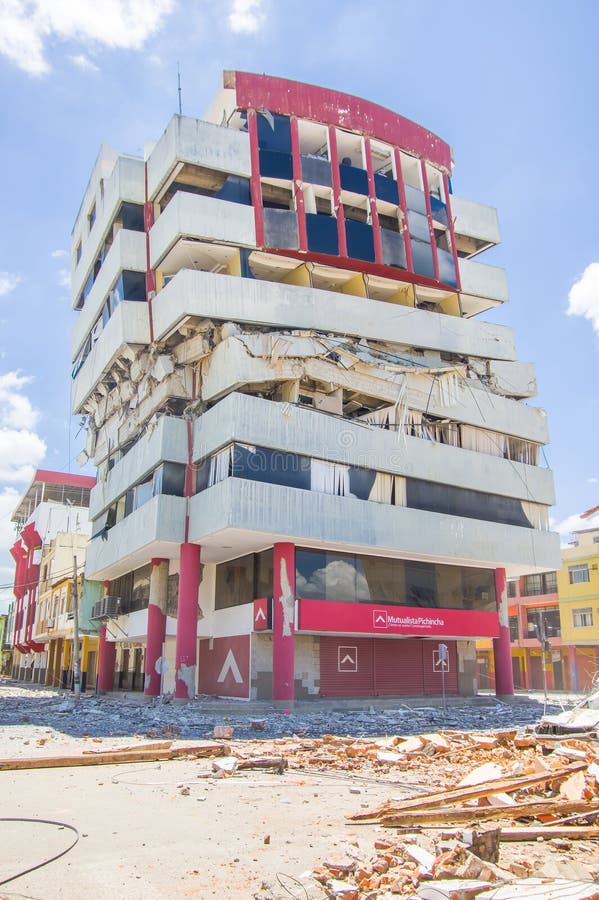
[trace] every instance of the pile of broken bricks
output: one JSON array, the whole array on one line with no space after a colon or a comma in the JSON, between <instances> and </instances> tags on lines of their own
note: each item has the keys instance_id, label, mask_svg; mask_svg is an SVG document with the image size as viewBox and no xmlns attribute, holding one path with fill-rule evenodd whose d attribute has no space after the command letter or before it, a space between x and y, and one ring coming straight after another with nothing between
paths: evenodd
<instances>
[{"instance_id":1,"label":"pile of broken bricks","mask_svg":"<svg viewBox=\"0 0 599 900\"><path fill-rule=\"evenodd\" d=\"M438 776L454 771L454 779L446 779L440 789L388 801L376 809L363 810L350 817L352 825L375 824L380 834L368 859L357 852L341 859L327 860L312 872L329 897L344 900L383 900L401 897L416 900L472 900L522 900L529 897L541 900L599 900L599 742L589 737L556 741L509 731L474 734L449 732L346 744L343 751L350 762L364 754L375 764L401 774L407 786L415 782L407 776L421 767L429 784L439 783ZM336 745L340 739L331 738L329 744Z\"/></svg>"}]
</instances>

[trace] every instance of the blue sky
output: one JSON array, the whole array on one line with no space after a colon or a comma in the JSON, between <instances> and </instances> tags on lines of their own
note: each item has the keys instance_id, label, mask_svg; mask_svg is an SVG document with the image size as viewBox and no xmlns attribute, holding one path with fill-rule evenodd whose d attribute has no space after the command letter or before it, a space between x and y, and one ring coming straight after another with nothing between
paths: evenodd
<instances>
[{"instance_id":1,"label":"blue sky","mask_svg":"<svg viewBox=\"0 0 599 900\"><path fill-rule=\"evenodd\" d=\"M498 207L503 243L481 259L507 268L511 302L485 317L515 328L519 357L537 365L539 404L548 411L551 440L545 455L555 474L557 497L554 519L564 533L575 524L575 514L599 503L599 393L596 385L599 343L599 248L594 195L599 148L596 61L599 6L595 2L542 0L425 2L336 0L73 0L0 0L0 61L2 200L0 255L0 586L12 582L12 567L5 549L14 540L9 514L36 466L79 472L75 457L83 442L79 422L69 417L70 364L69 335L73 322L68 289L70 230L101 141L120 151L142 154L144 141L158 138L177 107L177 60L181 65L184 114L201 117L220 83L222 68L246 69L324 85L371 99L425 125L453 145L455 193Z\"/></svg>"}]
</instances>

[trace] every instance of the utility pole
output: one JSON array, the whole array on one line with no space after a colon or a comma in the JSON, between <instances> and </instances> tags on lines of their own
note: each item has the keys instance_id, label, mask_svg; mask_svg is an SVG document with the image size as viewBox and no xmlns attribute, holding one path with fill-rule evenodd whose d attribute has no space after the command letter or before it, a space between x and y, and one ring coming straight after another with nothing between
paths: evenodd
<instances>
[{"instance_id":1,"label":"utility pole","mask_svg":"<svg viewBox=\"0 0 599 900\"><path fill-rule=\"evenodd\" d=\"M547 637L544 618L543 610L539 609L539 625L537 629L537 638L541 646L541 657L544 693L544 715L545 713L548 700L547 693L546 652L547 650L551 651L551 646Z\"/></svg>"},{"instance_id":2,"label":"utility pole","mask_svg":"<svg viewBox=\"0 0 599 900\"><path fill-rule=\"evenodd\" d=\"M75 553L73 553L73 567L72 590L73 614L73 675L74 695L75 699L79 700L81 696L80 650L79 645L79 623L77 569L77 558Z\"/></svg>"}]
</instances>

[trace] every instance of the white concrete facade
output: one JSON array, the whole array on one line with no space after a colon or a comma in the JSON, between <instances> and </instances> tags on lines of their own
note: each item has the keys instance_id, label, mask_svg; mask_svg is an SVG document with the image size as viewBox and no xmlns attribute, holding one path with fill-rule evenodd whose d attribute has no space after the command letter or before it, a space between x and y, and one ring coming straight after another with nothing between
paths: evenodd
<instances>
[{"instance_id":1,"label":"white concrete facade","mask_svg":"<svg viewBox=\"0 0 599 900\"><path fill-rule=\"evenodd\" d=\"M317 172L335 164L328 138L319 157L311 146L276 149L290 116L275 111L272 127L258 103L257 111L240 105L223 126L176 115L142 161L117 156L105 148L92 174L73 233L74 253L82 241L73 279L73 302L81 310L72 337L73 411L88 418L88 453L100 470L89 504L95 532L87 554L86 577L119 584L122 591L147 591L146 571L167 559L170 579L179 579L179 611L183 602L186 546L201 545L202 566L196 639L232 642L231 652L247 654L252 679L263 678L268 640L253 635L254 586L226 599L227 586L246 576L236 571L223 582L221 566L267 552L279 544L441 567L460 567L473 572L509 568L528 572L555 567L559 539L547 530L548 511L554 500L552 473L538 464L549 434L544 411L526 402L537 393L534 366L518 360L513 330L473 317L508 300L505 271L472 258L500 241L496 210L446 193L448 172L436 157L437 143L423 151L437 217L413 183L410 196L421 211L394 209L390 199L369 197L387 223L395 217L396 245L413 246L412 262L385 264L373 230L373 260L359 246L353 256L332 251L317 241L337 240L340 225L326 209L325 194L361 226L355 191L328 189L286 179L293 153L296 176L305 156ZM336 466L382 482L395 477L393 500L340 492L339 483L320 490L278 483L263 472L255 480L234 470L232 446L296 457L304 467ZM143 206L145 233L120 228L105 255L82 307L81 293L122 202ZM145 273L147 302L125 301L107 309L106 301L122 272ZM311 671L319 640L298 635L298 681L310 696L318 690L321 672ZM119 629L149 649L154 612L149 608L119 616ZM180 671L182 630L192 628L188 602L187 624L169 608L165 634L173 639L166 649ZM446 634L456 645L466 683L472 661L469 634L456 630ZM265 209L285 212L280 246L264 235ZM369 173L385 197L392 196L380 170ZM195 683L196 690L212 682L201 660ZM403 178L390 148L386 177ZM421 245L441 231L430 248L434 272ZM330 121L343 142L350 127ZM443 231L443 207L451 201L451 214ZM349 175L365 182L354 160ZM453 266L455 279L440 280L443 273ZM297 203L298 186L310 210ZM96 203L95 220L89 228L89 209ZM351 225L347 236L367 234ZM489 611L486 591L480 609Z\"/></svg>"}]
</instances>

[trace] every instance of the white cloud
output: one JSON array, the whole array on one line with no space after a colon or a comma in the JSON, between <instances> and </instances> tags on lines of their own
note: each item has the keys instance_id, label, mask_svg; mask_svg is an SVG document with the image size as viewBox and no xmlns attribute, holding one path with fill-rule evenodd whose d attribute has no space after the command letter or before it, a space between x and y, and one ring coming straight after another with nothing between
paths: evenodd
<instances>
[{"instance_id":1,"label":"white cloud","mask_svg":"<svg viewBox=\"0 0 599 900\"><path fill-rule=\"evenodd\" d=\"M257 32L264 20L263 4L263 0L233 0L231 10L228 17L229 26L233 32L240 33L252 33Z\"/></svg>"},{"instance_id":2,"label":"white cloud","mask_svg":"<svg viewBox=\"0 0 599 900\"><path fill-rule=\"evenodd\" d=\"M573 514L558 522L553 519L550 520L550 524L551 530L558 532L562 539L562 546L569 541L574 531L590 529L599 526L599 512L593 516L584 518L577 514Z\"/></svg>"},{"instance_id":3,"label":"white cloud","mask_svg":"<svg viewBox=\"0 0 599 900\"><path fill-rule=\"evenodd\" d=\"M68 255L68 251L63 249L57 249L53 251L52 250L51 257L57 259L62 258L67 256Z\"/></svg>"},{"instance_id":4,"label":"white cloud","mask_svg":"<svg viewBox=\"0 0 599 900\"><path fill-rule=\"evenodd\" d=\"M599 263L591 263L585 270L582 275L574 284L570 290L568 297L568 305L567 314L581 317L591 320L594 331L599 335Z\"/></svg>"},{"instance_id":5,"label":"white cloud","mask_svg":"<svg viewBox=\"0 0 599 900\"><path fill-rule=\"evenodd\" d=\"M70 61L78 68L82 71L91 72L99 72L99 67L94 64L88 57L83 54L78 54L69 56Z\"/></svg>"},{"instance_id":6,"label":"white cloud","mask_svg":"<svg viewBox=\"0 0 599 900\"><path fill-rule=\"evenodd\" d=\"M11 293L22 281L22 276L3 271L0 274L0 297Z\"/></svg>"},{"instance_id":7,"label":"white cloud","mask_svg":"<svg viewBox=\"0 0 599 900\"><path fill-rule=\"evenodd\" d=\"M35 473L35 469L44 457L46 452L46 445L37 433L25 430L0 428L0 481L15 483L28 483Z\"/></svg>"},{"instance_id":8,"label":"white cloud","mask_svg":"<svg viewBox=\"0 0 599 900\"><path fill-rule=\"evenodd\" d=\"M599 478L592 476L594 477L590 477L587 479L587 483L591 484L595 484L599 483Z\"/></svg>"},{"instance_id":9,"label":"white cloud","mask_svg":"<svg viewBox=\"0 0 599 900\"><path fill-rule=\"evenodd\" d=\"M71 283L71 276L69 270L65 268L61 268L58 274L58 283L61 287L70 289Z\"/></svg>"},{"instance_id":10,"label":"white cloud","mask_svg":"<svg viewBox=\"0 0 599 900\"><path fill-rule=\"evenodd\" d=\"M15 531L14 526L10 520L15 508L18 504L20 496L19 491L12 487L6 487L0 490L0 549L3 550L7 549L14 544L15 538ZM2 568L5 569L5 560L2 560ZM6 561L7 565L10 565L10 561Z\"/></svg>"},{"instance_id":11,"label":"white cloud","mask_svg":"<svg viewBox=\"0 0 599 900\"><path fill-rule=\"evenodd\" d=\"M28 397L22 393L24 387L32 382L32 378L21 374L19 371L11 371L0 376L0 428L5 429L30 430L34 428L39 418L39 413L32 405Z\"/></svg>"},{"instance_id":12,"label":"white cloud","mask_svg":"<svg viewBox=\"0 0 599 900\"><path fill-rule=\"evenodd\" d=\"M176 0L3 0L0 4L0 53L24 71L32 75L45 75L51 70L45 55L46 43L56 39L75 42L87 46L97 46L116 49L140 49L149 37L161 28L165 18L173 9Z\"/></svg>"}]
</instances>

